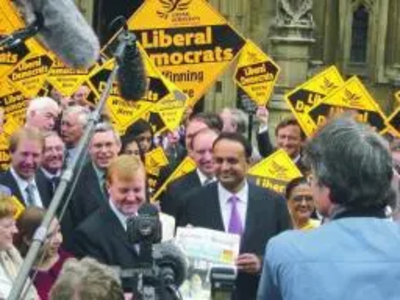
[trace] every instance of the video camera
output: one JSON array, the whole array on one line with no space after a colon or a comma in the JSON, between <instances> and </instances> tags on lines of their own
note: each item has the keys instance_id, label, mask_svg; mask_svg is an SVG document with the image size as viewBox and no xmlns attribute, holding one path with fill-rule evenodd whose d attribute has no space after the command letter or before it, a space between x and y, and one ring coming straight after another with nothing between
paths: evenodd
<instances>
[{"instance_id":1,"label":"video camera","mask_svg":"<svg viewBox=\"0 0 400 300\"><path fill-rule=\"evenodd\" d=\"M134 268L121 271L121 276L123 283L127 278L132 286L132 293L135 300L157 300L180 299L178 288L183 282L186 276L187 267L187 263L183 253L177 246L170 242L161 243L162 231L162 226L159 217L158 209L154 206L146 203L141 206L137 215L128 221L127 232L129 241L138 253L138 264Z\"/></svg>"}]
</instances>

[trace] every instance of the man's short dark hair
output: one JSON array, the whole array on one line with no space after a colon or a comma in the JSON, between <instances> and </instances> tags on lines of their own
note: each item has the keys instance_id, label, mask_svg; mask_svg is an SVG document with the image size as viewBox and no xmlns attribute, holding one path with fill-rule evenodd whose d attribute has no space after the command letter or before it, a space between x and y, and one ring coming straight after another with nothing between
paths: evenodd
<instances>
[{"instance_id":1,"label":"man's short dark hair","mask_svg":"<svg viewBox=\"0 0 400 300\"><path fill-rule=\"evenodd\" d=\"M328 187L330 191L330 200L349 209L361 210L376 209L383 209L393 201L393 193L390 188L393 174L393 167L391 155L388 148L387 142L367 125L358 123L350 117L343 116L334 120L318 131L315 136L305 148L306 160L310 165L318 185Z\"/></svg>"},{"instance_id":2,"label":"man's short dark hair","mask_svg":"<svg viewBox=\"0 0 400 300\"><path fill-rule=\"evenodd\" d=\"M250 159L252 155L252 147L250 143L248 141L242 134L238 133L222 132L214 142L213 145L213 150L217 144L221 141L224 140L233 141L238 143L242 145L245 152L246 158L246 159Z\"/></svg>"},{"instance_id":3,"label":"man's short dark hair","mask_svg":"<svg viewBox=\"0 0 400 300\"><path fill-rule=\"evenodd\" d=\"M275 136L277 136L279 131L280 130L288 126L295 126L299 127L301 140L305 140L306 138L306 136L304 132L298 122L295 118L291 117L292 118L288 118L284 119L280 122L278 124L275 130Z\"/></svg>"},{"instance_id":4,"label":"man's short dark hair","mask_svg":"<svg viewBox=\"0 0 400 300\"><path fill-rule=\"evenodd\" d=\"M200 112L189 117L189 122L196 120L202 122L207 125L208 128L219 131L221 132L223 128L223 122L221 118L218 114L207 112Z\"/></svg>"}]
</instances>

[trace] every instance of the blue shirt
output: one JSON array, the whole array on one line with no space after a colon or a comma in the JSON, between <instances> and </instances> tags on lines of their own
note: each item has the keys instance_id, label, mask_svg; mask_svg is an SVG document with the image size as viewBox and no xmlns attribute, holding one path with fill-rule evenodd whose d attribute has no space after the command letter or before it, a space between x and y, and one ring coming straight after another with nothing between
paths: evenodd
<instances>
[{"instance_id":1,"label":"blue shirt","mask_svg":"<svg viewBox=\"0 0 400 300\"><path fill-rule=\"evenodd\" d=\"M364 300L368 299L379 300L400 300L400 225L386 219L357 217L359 218L344 218L332 221L310 231L287 231L270 240L266 248L263 270L257 297L258 300Z\"/></svg>"}]
</instances>

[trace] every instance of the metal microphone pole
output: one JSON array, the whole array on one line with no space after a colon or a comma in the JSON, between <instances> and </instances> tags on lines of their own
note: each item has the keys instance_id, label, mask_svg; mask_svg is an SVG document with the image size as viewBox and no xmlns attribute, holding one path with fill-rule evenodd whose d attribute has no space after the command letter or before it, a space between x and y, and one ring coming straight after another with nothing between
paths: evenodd
<instances>
[{"instance_id":1,"label":"metal microphone pole","mask_svg":"<svg viewBox=\"0 0 400 300\"><path fill-rule=\"evenodd\" d=\"M99 102L95 110L91 115L84 133L78 145L77 152L68 168L62 174L60 183L56 190L50 205L47 210L41 225L36 231L33 238L33 241L25 258L11 291L8 300L20 300L19 296L23 290L31 269L36 260L40 249L46 239L46 238L50 224L62 202L63 197L66 192L67 188L72 180L77 180L77 176L74 177L74 173L82 156L86 154L88 150L87 146L93 134L96 125L99 121L104 107L109 96L119 68L122 57L124 54L126 46L132 41L129 33L126 31L119 36L119 43L115 55L116 61L113 69L108 79L106 87L100 98Z\"/></svg>"}]
</instances>

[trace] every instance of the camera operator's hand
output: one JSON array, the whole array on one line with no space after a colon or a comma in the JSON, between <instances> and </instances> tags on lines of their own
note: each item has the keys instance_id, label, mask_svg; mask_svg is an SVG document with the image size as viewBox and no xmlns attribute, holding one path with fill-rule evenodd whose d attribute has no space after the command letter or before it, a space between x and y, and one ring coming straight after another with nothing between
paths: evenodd
<instances>
[{"instance_id":1,"label":"camera operator's hand","mask_svg":"<svg viewBox=\"0 0 400 300\"><path fill-rule=\"evenodd\" d=\"M255 254L249 253L242 253L244 254L240 254L236 260L236 265L239 271L240 271L251 274L256 274L260 273L261 269L261 261L259 257Z\"/></svg>"}]
</instances>

